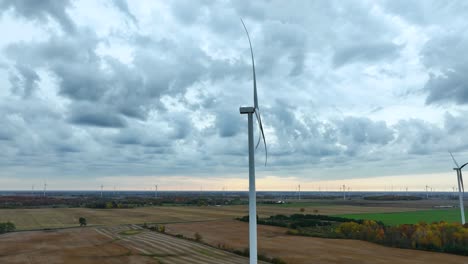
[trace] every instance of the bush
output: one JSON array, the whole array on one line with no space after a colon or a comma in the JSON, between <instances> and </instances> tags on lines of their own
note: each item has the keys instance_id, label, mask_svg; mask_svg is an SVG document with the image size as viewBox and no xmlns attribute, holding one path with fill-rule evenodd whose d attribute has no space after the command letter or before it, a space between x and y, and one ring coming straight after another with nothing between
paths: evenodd
<instances>
[{"instance_id":1,"label":"bush","mask_svg":"<svg viewBox=\"0 0 468 264\"><path fill-rule=\"evenodd\" d=\"M80 226L86 226L87 225L87 221L86 218L82 217L81 218L80 216L79 221Z\"/></svg>"},{"instance_id":2,"label":"bush","mask_svg":"<svg viewBox=\"0 0 468 264\"><path fill-rule=\"evenodd\" d=\"M195 241L200 242L202 239L201 233L200 235L197 231L194 236L195 237Z\"/></svg>"},{"instance_id":3,"label":"bush","mask_svg":"<svg viewBox=\"0 0 468 264\"><path fill-rule=\"evenodd\" d=\"M16 230L16 228L15 224L12 224L14 223L7 221L9 222L0 223L0 234L6 233L8 232L12 232Z\"/></svg>"},{"instance_id":4,"label":"bush","mask_svg":"<svg viewBox=\"0 0 468 264\"><path fill-rule=\"evenodd\" d=\"M285 261L279 258L273 258L272 260L271 258L271 263L276 264L287 264Z\"/></svg>"}]
</instances>

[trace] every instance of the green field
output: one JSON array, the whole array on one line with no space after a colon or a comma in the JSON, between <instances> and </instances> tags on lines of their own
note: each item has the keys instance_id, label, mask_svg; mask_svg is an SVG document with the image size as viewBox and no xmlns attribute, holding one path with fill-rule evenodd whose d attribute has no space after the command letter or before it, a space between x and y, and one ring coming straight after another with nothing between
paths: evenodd
<instances>
[{"instance_id":1,"label":"green field","mask_svg":"<svg viewBox=\"0 0 468 264\"><path fill-rule=\"evenodd\" d=\"M437 222L441 221L452 222L461 222L460 211L459 209L433 209L431 210L417 211L405 212L383 213L375 213L353 214L343 214L338 216L349 218L360 219L379 220L383 222L388 225L410 224L414 224L423 221L427 223ZM465 209L465 216L468 220L468 215Z\"/></svg>"}]
</instances>

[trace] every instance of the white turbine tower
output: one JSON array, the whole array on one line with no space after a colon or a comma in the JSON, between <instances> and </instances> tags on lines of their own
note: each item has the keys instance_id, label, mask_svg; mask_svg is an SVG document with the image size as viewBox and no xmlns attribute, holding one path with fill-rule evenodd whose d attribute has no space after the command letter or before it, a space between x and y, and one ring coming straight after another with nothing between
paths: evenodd
<instances>
[{"instance_id":1,"label":"white turbine tower","mask_svg":"<svg viewBox=\"0 0 468 264\"><path fill-rule=\"evenodd\" d=\"M343 200L346 200L346 186L344 185L342 186L343 190Z\"/></svg>"},{"instance_id":2,"label":"white turbine tower","mask_svg":"<svg viewBox=\"0 0 468 264\"><path fill-rule=\"evenodd\" d=\"M240 114L248 114L248 135L249 157L249 246L250 264L257 264L257 237L256 200L255 177L254 143L253 126L253 113L256 116L260 132L259 138L255 148L259 146L261 138L263 140L265 151L265 166L267 161L267 151L265 138L258 105L255 68L254 56L249 34L247 29L242 19L241 21L245 30L249 43L251 54L253 77L254 107L240 107Z\"/></svg>"},{"instance_id":3,"label":"white turbine tower","mask_svg":"<svg viewBox=\"0 0 468 264\"><path fill-rule=\"evenodd\" d=\"M457 162L451 152L449 152L456 166L457 167L453 169L457 171L457 177L459 196L459 203L461 215L461 220L462 224L465 224L464 203L463 202L464 187L462 175L462 168L466 166L468 163L466 163L461 166L459 166Z\"/></svg>"},{"instance_id":4,"label":"white turbine tower","mask_svg":"<svg viewBox=\"0 0 468 264\"><path fill-rule=\"evenodd\" d=\"M103 187L104 187L101 183L100 189L101 187L100 197L103 198Z\"/></svg>"},{"instance_id":5,"label":"white turbine tower","mask_svg":"<svg viewBox=\"0 0 468 264\"><path fill-rule=\"evenodd\" d=\"M158 185L155 185L155 198L157 198L158 194Z\"/></svg>"},{"instance_id":6,"label":"white turbine tower","mask_svg":"<svg viewBox=\"0 0 468 264\"><path fill-rule=\"evenodd\" d=\"M47 184L48 183L44 182L43 196L44 198L46 196Z\"/></svg>"},{"instance_id":7,"label":"white turbine tower","mask_svg":"<svg viewBox=\"0 0 468 264\"><path fill-rule=\"evenodd\" d=\"M298 197L300 201L301 199L301 187L299 183L298 188Z\"/></svg>"}]
</instances>

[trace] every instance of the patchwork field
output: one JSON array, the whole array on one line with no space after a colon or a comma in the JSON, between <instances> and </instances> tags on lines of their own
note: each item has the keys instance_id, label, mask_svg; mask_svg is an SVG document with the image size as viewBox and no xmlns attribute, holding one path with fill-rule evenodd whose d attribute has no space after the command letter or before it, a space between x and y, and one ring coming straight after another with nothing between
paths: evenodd
<instances>
[{"instance_id":1,"label":"patchwork field","mask_svg":"<svg viewBox=\"0 0 468 264\"><path fill-rule=\"evenodd\" d=\"M163 234L143 229L133 225L120 226L96 228L97 232L117 241L117 243L140 253L140 254L151 258L159 263L176 264L182 264L186 263L197 264L248 264L247 258L230 253L226 251L216 249L208 246Z\"/></svg>"},{"instance_id":2,"label":"patchwork field","mask_svg":"<svg viewBox=\"0 0 468 264\"><path fill-rule=\"evenodd\" d=\"M43 264L64 263L89 263L93 264L112 263L121 263L144 264L148 263L183 264L189 263L198 264L248 264L248 259L244 257L193 242L146 230L133 226L121 226L94 228L83 228L49 231L28 231L0 236L0 263L39 263Z\"/></svg>"},{"instance_id":3,"label":"patchwork field","mask_svg":"<svg viewBox=\"0 0 468 264\"><path fill-rule=\"evenodd\" d=\"M437 222L441 221L450 222L461 222L461 217L459 209L432 209L434 210L429 210L406 212L373 213L355 214L348 214L338 215L340 216L349 218L360 219L378 220L383 222L388 225L410 224L414 224L424 220L427 223ZM465 211L465 218L468 218L468 212Z\"/></svg>"},{"instance_id":4,"label":"patchwork field","mask_svg":"<svg viewBox=\"0 0 468 264\"><path fill-rule=\"evenodd\" d=\"M247 206L159 206L130 209L47 208L35 209L0 209L0 222L13 221L19 230L65 228L69 229L19 232L0 235L0 263L175 263L248 263L245 258L208 246L139 228L133 224L153 223L164 224L168 233L193 238L197 231L202 237L202 241L216 247L243 250L248 246L248 223L231 220L248 214ZM356 240L325 239L285 235L286 229L277 227L259 225L259 252L269 257L279 257L289 264L314 263L435 263L468 263L467 257L429 252L391 248ZM428 222L441 220L458 221L459 214L457 209L429 209L435 205L444 205L447 201L440 200L381 202L359 200L353 201L304 201L287 204L258 204L259 217L281 214L287 215L299 213L301 209L310 214L341 215L354 218L362 218L382 220L388 224L411 223L423 220ZM91 227L83 228L67 228L78 226L78 217L85 217Z\"/></svg>"},{"instance_id":5,"label":"patchwork field","mask_svg":"<svg viewBox=\"0 0 468 264\"><path fill-rule=\"evenodd\" d=\"M327 264L337 263L356 264L382 264L386 263L421 264L438 264L443 263L464 264L468 263L468 257L423 251L401 249L386 247L362 241L337 239L327 239L285 235L286 229L278 227L258 225L258 238L259 252L270 257L278 257L284 260L289 264L306 264L310 263ZM238 249L244 249L248 243L248 224L239 221L227 220L222 221L172 224L166 225L166 232L174 234L181 234L188 237L193 237L195 232L201 234L204 242L214 245L223 245L229 248Z\"/></svg>"},{"instance_id":6,"label":"patchwork field","mask_svg":"<svg viewBox=\"0 0 468 264\"><path fill-rule=\"evenodd\" d=\"M0 222L10 221L14 223L18 230L30 230L48 228L61 228L77 226L79 217L85 217L89 225L112 225L131 224L156 223L171 223L201 221L210 221L227 219L231 219L249 214L247 206L211 206L207 207L185 206L160 206L158 207L148 207L129 209L99 209L77 208L52 208L30 209L0 209ZM304 208L306 213L313 213L316 209L321 214L337 215L338 214L351 214L385 212L392 212L411 211L418 210L418 207L373 206L351 205L317 204L306 203L293 206L275 205L258 205L258 213L261 217L279 214L290 214L299 213L299 208Z\"/></svg>"}]
</instances>

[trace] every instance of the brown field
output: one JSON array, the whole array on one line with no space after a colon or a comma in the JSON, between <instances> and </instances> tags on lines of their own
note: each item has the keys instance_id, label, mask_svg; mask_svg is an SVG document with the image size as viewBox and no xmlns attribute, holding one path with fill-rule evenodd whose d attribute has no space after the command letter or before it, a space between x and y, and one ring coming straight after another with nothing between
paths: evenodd
<instances>
[{"instance_id":1,"label":"brown field","mask_svg":"<svg viewBox=\"0 0 468 264\"><path fill-rule=\"evenodd\" d=\"M49 228L77 227L79 217L85 217L89 225L94 227L44 231L27 231L0 235L0 263L171 263L175 264L190 263L233 263L248 263L245 258L201 244L141 229L131 224L154 223L166 224L166 232L173 234L182 234L187 237L193 237L196 231L201 234L204 242L217 246L242 250L248 246L248 224L231 219L248 214L248 206L213 206L207 207L185 206L160 206L129 209L46 208L38 209L0 209L0 222L13 221L19 230ZM407 250L385 247L361 241L290 236L285 234L286 229L269 226L259 226L259 253L286 260L288 264L313 263L422 263L426 264L439 263L468 263L468 258L460 256L421 251ZM430 208L445 201L376 202L361 201L304 201L299 204L277 205L258 205L258 212L261 217L278 214L293 214L304 208L306 213L313 213L316 209L321 214L367 213L412 211ZM136 233L124 234L120 232L128 229Z\"/></svg>"},{"instance_id":2,"label":"brown field","mask_svg":"<svg viewBox=\"0 0 468 264\"><path fill-rule=\"evenodd\" d=\"M424 251L400 249L381 246L367 242L354 240L334 239L326 239L285 235L286 229L278 227L258 225L258 237L259 253L272 257L279 257L284 260L289 264L303 264L310 263L329 264L333 263L360 264L398 263L419 264L438 264L442 263L447 264L451 263L461 264L468 263L468 257ZM222 220L220 221L172 224L166 225L166 232L174 234L181 234L187 237L193 237L195 232L201 233L204 242L217 246L222 244L228 248L239 249L245 249L248 245L248 224L243 222L231 220Z\"/></svg>"},{"instance_id":3,"label":"brown field","mask_svg":"<svg viewBox=\"0 0 468 264\"><path fill-rule=\"evenodd\" d=\"M46 264L63 263L100 263L123 263L142 264L151 263L182 264L186 263L201 264L247 264L249 259L207 246L135 227L125 225L121 226L92 228L80 228L50 231L29 231L0 235L0 263L10 264L17 263L42 263ZM136 234L124 234L120 232L131 230Z\"/></svg>"},{"instance_id":4,"label":"brown field","mask_svg":"<svg viewBox=\"0 0 468 264\"><path fill-rule=\"evenodd\" d=\"M118 243L139 252L143 255L148 256L162 263L173 264L181 264L185 263L198 264L247 264L249 259L234 254L198 243L147 230L141 228L136 226L132 226L124 225L125 226L103 227L95 228L98 232L113 239L118 239ZM131 235L126 234L129 230Z\"/></svg>"},{"instance_id":5,"label":"brown field","mask_svg":"<svg viewBox=\"0 0 468 264\"><path fill-rule=\"evenodd\" d=\"M35 231L19 232L0 235L0 263L49 263L47 264L62 263L78 264L81 263L94 263L98 264L105 263L132 263L136 264L155 263L151 259L135 254L129 249L119 244L113 242L113 240L98 233L93 228L81 228L74 229L47 231Z\"/></svg>"},{"instance_id":6,"label":"brown field","mask_svg":"<svg viewBox=\"0 0 468 264\"><path fill-rule=\"evenodd\" d=\"M48 228L60 228L77 226L79 217L85 217L89 225L114 225L129 224L156 223L171 223L201 221L210 221L231 219L249 214L247 206L222 206L218 207L214 206L205 207L187 206L161 206L159 207L149 207L130 209L99 209L77 208L52 208L30 209L0 209L0 222L10 221L14 223L18 230L30 230ZM312 205L305 203L303 207L306 211L312 213L314 209L318 209L320 214L333 214L390 212L409 211L419 210L422 208L404 206L372 205L366 205L360 204L352 205L328 204ZM291 214L299 212L300 207L292 207L277 205L258 205L258 213L261 217L278 214Z\"/></svg>"}]
</instances>

